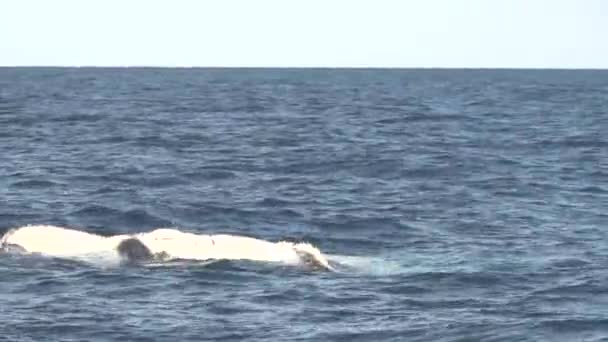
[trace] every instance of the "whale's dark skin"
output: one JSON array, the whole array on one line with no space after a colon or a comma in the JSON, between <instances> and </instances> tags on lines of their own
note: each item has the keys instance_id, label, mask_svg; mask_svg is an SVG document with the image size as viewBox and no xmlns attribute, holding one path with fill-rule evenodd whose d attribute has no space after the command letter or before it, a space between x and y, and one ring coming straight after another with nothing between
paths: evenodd
<instances>
[{"instance_id":1,"label":"whale's dark skin","mask_svg":"<svg viewBox=\"0 0 608 342\"><path fill-rule=\"evenodd\" d=\"M0 251L5 252L11 253L15 253L24 254L28 252L22 247L18 245L14 244L11 244L5 243L0 246Z\"/></svg>"},{"instance_id":2,"label":"whale's dark skin","mask_svg":"<svg viewBox=\"0 0 608 342\"><path fill-rule=\"evenodd\" d=\"M119 242L121 243L117 246L117 250L120 256L128 263L138 263L154 261L161 261L169 259L169 256L164 252L153 254L150 249L137 238L129 238Z\"/></svg>"},{"instance_id":3,"label":"whale's dark skin","mask_svg":"<svg viewBox=\"0 0 608 342\"><path fill-rule=\"evenodd\" d=\"M139 240L135 238L130 238L124 240L118 245L117 250L120 256L128 262L136 263L141 262L150 261L154 259L154 255L151 253L150 249L146 246Z\"/></svg>"}]
</instances>

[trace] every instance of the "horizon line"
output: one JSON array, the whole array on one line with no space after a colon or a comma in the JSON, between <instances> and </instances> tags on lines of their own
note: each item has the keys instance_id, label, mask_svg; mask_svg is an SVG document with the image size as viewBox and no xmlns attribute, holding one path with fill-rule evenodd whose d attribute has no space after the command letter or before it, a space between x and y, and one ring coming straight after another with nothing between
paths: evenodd
<instances>
[{"instance_id":1,"label":"horizon line","mask_svg":"<svg viewBox=\"0 0 608 342\"><path fill-rule=\"evenodd\" d=\"M210 66L199 66L195 65L191 66L181 65L147 65L143 64L141 65L0 65L0 68L87 68L91 69L95 68L134 69L287 69L346 70L554 70L573 71L577 70L582 71L608 71L608 67L540 67L536 66L514 67L503 67L499 66L485 67L473 67L469 66L465 67L453 66Z\"/></svg>"}]
</instances>

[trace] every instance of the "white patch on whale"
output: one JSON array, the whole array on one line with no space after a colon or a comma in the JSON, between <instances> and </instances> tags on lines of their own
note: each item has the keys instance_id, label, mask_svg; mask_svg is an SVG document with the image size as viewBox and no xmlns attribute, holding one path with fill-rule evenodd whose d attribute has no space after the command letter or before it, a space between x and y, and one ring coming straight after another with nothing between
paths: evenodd
<instances>
[{"instance_id":1,"label":"white patch on whale","mask_svg":"<svg viewBox=\"0 0 608 342\"><path fill-rule=\"evenodd\" d=\"M42 225L20 227L9 231L0 239L0 244L5 250L7 246L18 246L28 253L36 253L54 257L92 260L113 258L120 261L118 247L124 240L137 239L156 256L162 255L164 260L182 259L193 260L245 260L275 262L294 265L305 264L317 268L330 270L332 269L326 257L315 247L308 243L272 242L249 237L223 234L216 235L196 234L164 228L142 233L132 234L126 234L106 237L81 231L61 227Z\"/></svg>"}]
</instances>

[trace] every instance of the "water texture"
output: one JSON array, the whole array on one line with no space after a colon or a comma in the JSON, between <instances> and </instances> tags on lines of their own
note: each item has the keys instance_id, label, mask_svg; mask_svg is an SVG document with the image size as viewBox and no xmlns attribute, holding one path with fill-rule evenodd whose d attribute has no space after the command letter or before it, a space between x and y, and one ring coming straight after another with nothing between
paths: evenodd
<instances>
[{"instance_id":1,"label":"water texture","mask_svg":"<svg viewBox=\"0 0 608 342\"><path fill-rule=\"evenodd\" d=\"M282 265L231 261L109 267L32 255L0 254L0 340L13 341L307 341L608 341L608 71L503 70L180 69L0 68L0 233L26 224L51 224L106 235L147 231L164 226L202 234L231 233L271 240L309 241L347 268L343 273L318 272Z\"/></svg>"}]
</instances>

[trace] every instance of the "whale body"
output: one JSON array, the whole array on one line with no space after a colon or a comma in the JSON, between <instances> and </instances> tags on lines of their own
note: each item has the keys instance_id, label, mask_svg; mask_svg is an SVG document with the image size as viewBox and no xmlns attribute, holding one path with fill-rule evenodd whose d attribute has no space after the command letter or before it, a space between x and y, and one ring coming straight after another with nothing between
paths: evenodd
<instances>
[{"instance_id":1,"label":"whale body","mask_svg":"<svg viewBox=\"0 0 608 342\"><path fill-rule=\"evenodd\" d=\"M329 262L319 249L308 243L274 242L243 236L223 234L210 235L185 232L175 229L162 228L147 232L132 234L125 234L106 237L78 230L48 225L32 225L9 230L0 240L0 249L7 251L18 251L22 253L33 253L62 258L89 258L99 256L116 257L129 262L162 261L175 259L198 260L245 260L273 262L295 265L306 265L316 269L331 270Z\"/></svg>"}]
</instances>

